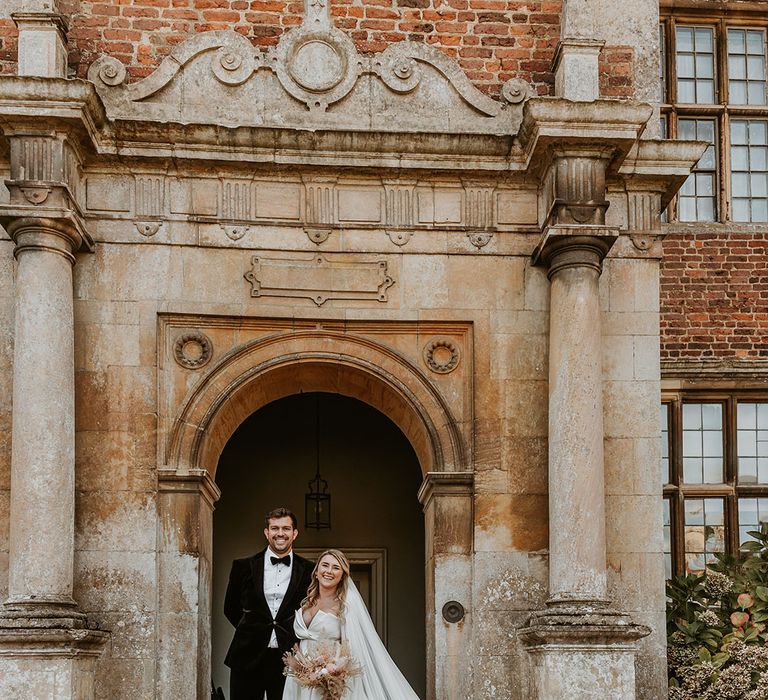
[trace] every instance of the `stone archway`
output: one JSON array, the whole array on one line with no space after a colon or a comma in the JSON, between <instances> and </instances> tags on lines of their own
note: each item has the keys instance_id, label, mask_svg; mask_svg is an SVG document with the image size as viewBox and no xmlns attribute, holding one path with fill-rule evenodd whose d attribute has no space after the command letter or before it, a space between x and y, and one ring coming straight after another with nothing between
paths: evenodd
<instances>
[{"instance_id":1,"label":"stone archway","mask_svg":"<svg viewBox=\"0 0 768 700\"><path fill-rule=\"evenodd\" d=\"M394 658L420 697L424 697L426 640L424 623L424 515L416 496L422 479L416 455L403 433L381 412L359 401L338 394L305 392L274 401L251 415L239 426L221 454L215 481L222 494L213 515L212 668L216 686L222 686L228 699L229 673L222 664L234 630L223 614L224 597L232 560L252 554L264 546L261 516L277 505L291 508L299 518L299 537L294 546L311 559L328 547L340 547L351 559L357 579L379 631ZM329 483L332 529L306 528L304 495L317 466Z\"/></svg>"},{"instance_id":2,"label":"stone archway","mask_svg":"<svg viewBox=\"0 0 768 700\"><path fill-rule=\"evenodd\" d=\"M472 503L472 471L463 433L437 383L400 353L381 343L358 335L319 328L266 335L231 349L191 388L176 415L165 450L165 466L159 470L159 558L158 573L160 649L157 672L159 697L207 699L210 686L210 605L212 570L212 510L219 492L213 480L220 453L238 426L250 415L272 401L295 393L316 391L340 394L363 401L389 417L409 439L425 477L418 495L425 511L426 555L427 698L452 698L460 684L457 662L471 638L471 610L459 624L446 625L436 612L445 604L437 591L442 575L471 581ZM193 693L190 678L196 678Z\"/></svg>"}]
</instances>

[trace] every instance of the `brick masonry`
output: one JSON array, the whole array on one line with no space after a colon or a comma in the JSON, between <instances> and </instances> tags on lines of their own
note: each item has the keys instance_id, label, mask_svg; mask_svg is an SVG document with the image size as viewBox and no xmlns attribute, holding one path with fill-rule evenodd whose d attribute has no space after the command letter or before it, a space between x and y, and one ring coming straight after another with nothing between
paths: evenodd
<instances>
[{"instance_id":1,"label":"brick masonry","mask_svg":"<svg viewBox=\"0 0 768 700\"><path fill-rule=\"evenodd\" d=\"M496 97L504 81L517 76L532 84L539 95L552 95L554 79L550 66L559 37L563 0L330 0L335 25L349 34L362 54L378 53L394 42L409 40L430 44L457 60L472 82L483 91ZM297 0L59 0L60 11L69 18L70 74L84 78L91 63L101 54L113 55L128 66L129 80L137 80L151 73L172 48L194 33L229 28L248 37L255 46L265 48L276 45L283 32L302 21L303 1ZM606 97L629 97L633 96L632 51L630 47L606 46L600 58L600 93ZM14 74L16 69L17 33L12 20L0 19L0 74Z\"/></svg>"},{"instance_id":2,"label":"brick masonry","mask_svg":"<svg viewBox=\"0 0 768 700\"><path fill-rule=\"evenodd\" d=\"M521 77L533 84L540 95L550 94L553 83L551 62L560 32L561 0L331 0L335 24L350 35L361 52L372 53L383 51L389 44L407 39L432 45L456 59L472 81L486 93L497 95L502 83L512 77ZM302 20L304 2L293 0L105 0L92 2L84 0L61 0L60 8L70 19L70 67L75 76L84 77L90 64L103 52L117 57L128 66L130 78L135 80L151 73L163 57L192 33L220 29L232 29L248 37L255 46L265 48L277 44L282 33ZM0 71L9 74L15 71L15 28L10 20L0 22Z\"/></svg>"},{"instance_id":3,"label":"brick masonry","mask_svg":"<svg viewBox=\"0 0 768 700\"><path fill-rule=\"evenodd\" d=\"M740 358L749 359L768 358L768 232L737 233L724 231L715 233L670 233L664 241L664 256L661 267L661 360L717 358Z\"/></svg>"},{"instance_id":4,"label":"brick masonry","mask_svg":"<svg viewBox=\"0 0 768 700\"><path fill-rule=\"evenodd\" d=\"M7 75L14 74L16 70L17 52L17 41L18 33L15 27L14 22L10 19L0 19L0 75Z\"/></svg>"},{"instance_id":5,"label":"brick masonry","mask_svg":"<svg viewBox=\"0 0 768 700\"><path fill-rule=\"evenodd\" d=\"M633 63L633 48L628 46L605 46L601 52L599 59L599 68L600 94L605 97L632 97L634 93L632 61Z\"/></svg>"}]
</instances>

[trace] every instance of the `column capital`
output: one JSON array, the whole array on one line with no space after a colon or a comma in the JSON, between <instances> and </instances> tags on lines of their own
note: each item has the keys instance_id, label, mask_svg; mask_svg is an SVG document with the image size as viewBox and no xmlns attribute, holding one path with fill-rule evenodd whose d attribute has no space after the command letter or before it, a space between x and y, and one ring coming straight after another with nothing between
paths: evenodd
<instances>
[{"instance_id":1,"label":"column capital","mask_svg":"<svg viewBox=\"0 0 768 700\"><path fill-rule=\"evenodd\" d=\"M609 227L585 226L581 227L551 227L546 230L533 254L533 264L547 267L550 281L560 271L574 267L594 269L599 275L602 271L602 263L619 234L618 229Z\"/></svg>"},{"instance_id":2,"label":"column capital","mask_svg":"<svg viewBox=\"0 0 768 700\"><path fill-rule=\"evenodd\" d=\"M160 468L157 472L159 493L182 493L199 495L212 510L222 493L208 471L203 469L199 469L183 472L167 468Z\"/></svg>"},{"instance_id":3,"label":"column capital","mask_svg":"<svg viewBox=\"0 0 768 700\"><path fill-rule=\"evenodd\" d=\"M425 509L433 498L441 496L472 496L475 476L472 472L427 472L416 496Z\"/></svg>"},{"instance_id":4,"label":"column capital","mask_svg":"<svg viewBox=\"0 0 768 700\"><path fill-rule=\"evenodd\" d=\"M0 221L16 244L15 256L28 249L43 249L61 253L74 262L74 253L80 250L93 250L93 241L86 228L78 200L78 193L82 192L82 155L77 141L67 128L58 129L42 125L35 128L17 128L10 124L6 131L10 147L10 177L4 181L10 195L8 203L0 206Z\"/></svg>"},{"instance_id":5,"label":"column capital","mask_svg":"<svg viewBox=\"0 0 768 700\"><path fill-rule=\"evenodd\" d=\"M0 221L15 244L14 257L18 257L24 252L35 250L52 252L62 255L74 265L76 252L83 250L93 251L93 242L85 227L81 218L74 212L65 210L37 209L30 207L21 207L6 206L0 208Z\"/></svg>"}]
</instances>

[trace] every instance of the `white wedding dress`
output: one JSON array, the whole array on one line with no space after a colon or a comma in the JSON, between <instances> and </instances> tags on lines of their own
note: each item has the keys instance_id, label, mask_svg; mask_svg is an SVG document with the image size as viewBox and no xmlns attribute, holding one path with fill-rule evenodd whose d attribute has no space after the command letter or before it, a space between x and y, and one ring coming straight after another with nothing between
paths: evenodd
<instances>
[{"instance_id":1,"label":"white wedding dress","mask_svg":"<svg viewBox=\"0 0 768 700\"><path fill-rule=\"evenodd\" d=\"M350 679L342 700L419 700L417 696L391 658L378 635L357 589L349 580L343 619L322 610L318 611L307 627L304 621L302 611L297 609L294 622L294 630L300 642L300 648L303 653L311 654L319 645L339 644L344 640L347 644L350 655L362 672ZM295 678L288 675L282 700L323 700L321 691L301 686Z\"/></svg>"}]
</instances>

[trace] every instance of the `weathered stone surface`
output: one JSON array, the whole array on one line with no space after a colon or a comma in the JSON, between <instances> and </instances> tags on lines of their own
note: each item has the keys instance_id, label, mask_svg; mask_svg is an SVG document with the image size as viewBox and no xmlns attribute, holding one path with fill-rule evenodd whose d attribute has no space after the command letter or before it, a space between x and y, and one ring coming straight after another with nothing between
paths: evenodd
<instances>
[{"instance_id":1,"label":"weathered stone surface","mask_svg":"<svg viewBox=\"0 0 768 700\"><path fill-rule=\"evenodd\" d=\"M65 259L29 277L9 238L0 240L0 411L0 595L9 576L28 595L38 579L70 592L89 621L112 633L102 658L79 665L59 651L47 662L13 661L12 675L42 698L207 698L211 674L212 507L219 495L214 481L219 457L237 426L264 405L294 393L324 391L355 397L387 415L409 439L424 474L427 671L428 700L662 697L663 633L658 485L658 250L640 250L630 236L645 230L630 205L650 187L656 202L670 198L696 159L698 144L636 143L655 123L649 105L595 99L596 53L573 44L561 47L561 93L583 101L532 99L523 85L504 103L479 94L451 61L409 41L375 59L353 52L342 32L323 24L323 47L298 44L295 65L284 43L262 56L242 37L223 31L200 33L144 81L124 83L115 59L103 59L92 67L93 82L1 77L0 206L9 229L31 210L80 227L93 252L78 253L73 281L58 274ZM622 27L619 12L596 3L608 20L574 29L579 3L568 3L564 36L631 46L638 94L647 95L659 81L649 66L657 29L648 1L637 0ZM616 240L598 282L596 270L549 272L537 264L539 240L584 215ZM653 630L636 652L613 627L630 627L627 617L605 614L599 635L583 629L594 611L576 611L576 641L546 619L548 598L557 593L613 599L617 608ZM45 479L64 462L48 444L35 470L21 473L31 484L10 492L11 442L39 447L32 429L43 426L48 440L66 429L70 481L58 488ZM50 314L71 303L71 323L61 339L44 323L27 335L11 329L15 302L21 314ZM46 499L45 536L15 549L8 522L25 526L33 492ZM16 575L39 547L74 556L73 568L29 565L29 577ZM11 430L11 392L21 388L14 419L43 391L28 420ZM446 601L461 602L466 616L454 624L440 617ZM47 131L49 159L37 157L40 135L22 133L31 124ZM351 58L339 83L326 82L340 54ZM371 282L371 264L386 266L386 288ZM71 343L72 361L64 371L51 371Z\"/></svg>"}]
</instances>

